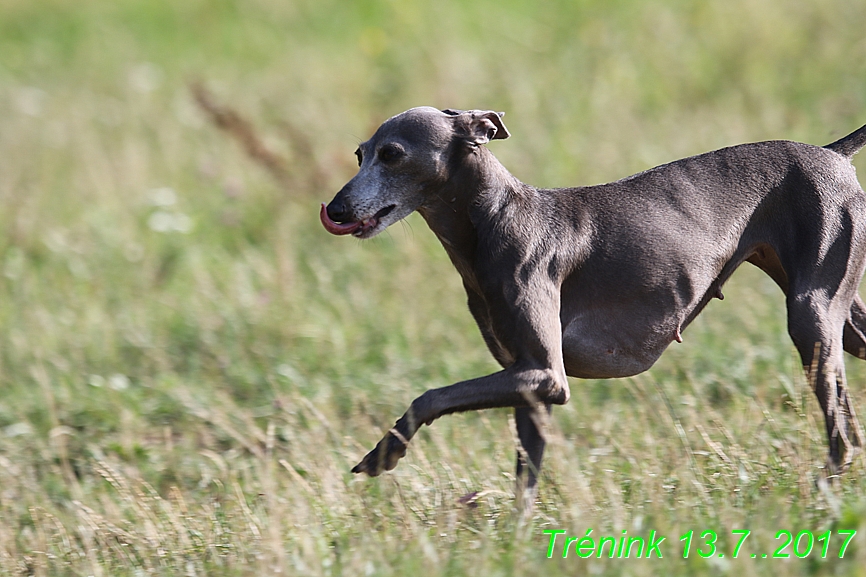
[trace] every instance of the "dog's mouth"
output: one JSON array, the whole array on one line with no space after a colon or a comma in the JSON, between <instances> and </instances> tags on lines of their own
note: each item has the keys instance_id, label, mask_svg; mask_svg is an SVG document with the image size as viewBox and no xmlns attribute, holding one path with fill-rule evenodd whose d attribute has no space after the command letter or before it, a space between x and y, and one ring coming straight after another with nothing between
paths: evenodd
<instances>
[{"instance_id":1,"label":"dog's mouth","mask_svg":"<svg viewBox=\"0 0 866 577\"><path fill-rule=\"evenodd\" d=\"M320 219L325 229L332 234L337 235L344 235L351 234L357 237L362 238L379 226L380 220L392 212L396 207L396 205L389 205L380 210L371 217L357 221L337 222L332 220L327 213L326 203L322 203L320 213Z\"/></svg>"},{"instance_id":2,"label":"dog's mouth","mask_svg":"<svg viewBox=\"0 0 866 577\"><path fill-rule=\"evenodd\" d=\"M319 216L325 229L332 234L340 235L349 234L362 238L379 226L379 222L388 215L398 206L394 204L390 204L369 218L365 218L357 221L334 222L328 214L328 210L324 203L322 203L322 208L319 212Z\"/></svg>"}]
</instances>

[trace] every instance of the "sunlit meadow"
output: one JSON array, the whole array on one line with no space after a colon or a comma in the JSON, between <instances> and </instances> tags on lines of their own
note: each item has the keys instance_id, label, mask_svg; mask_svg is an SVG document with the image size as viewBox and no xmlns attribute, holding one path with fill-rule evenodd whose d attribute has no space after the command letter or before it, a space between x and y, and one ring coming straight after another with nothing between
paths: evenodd
<instances>
[{"instance_id":1,"label":"sunlit meadow","mask_svg":"<svg viewBox=\"0 0 866 577\"><path fill-rule=\"evenodd\" d=\"M512 138L489 146L517 177L543 187L609 181L672 159L740 142L782 137L823 145L866 123L866 3L834 0L505 1L157 0L0 0L0 573L11 575L717 575L866 575L866 468L861 460L836 483L824 483L825 442L820 413L786 333L782 295L770 280L747 265L655 367L638 378L572 382L572 401L555 409L538 506L526 523L513 510L514 429L508 410L448 416L421 431L397 470L376 479L353 477L350 469L418 393L496 369L465 306L460 279L422 220L414 216L371 242L331 237L318 225L317 211L355 171L353 150L383 119L415 105L504 110ZM548 560L549 530L583 538L589 528L593 537L662 534L664 559L561 558L561 545ZM190 88L201 85L217 104L238 112L279 167L268 166L200 107ZM819 543L801 560L792 544L785 559L760 557L784 545L778 531L833 533L825 560ZM862 411L866 411L866 365L851 359L848 380ZM838 531L859 531L840 560ZM736 560L732 556L740 529L752 531ZM717 552L708 553L704 531L718 533ZM688 560L680 535L695 533Z\"/></svg>"}]
</instances>

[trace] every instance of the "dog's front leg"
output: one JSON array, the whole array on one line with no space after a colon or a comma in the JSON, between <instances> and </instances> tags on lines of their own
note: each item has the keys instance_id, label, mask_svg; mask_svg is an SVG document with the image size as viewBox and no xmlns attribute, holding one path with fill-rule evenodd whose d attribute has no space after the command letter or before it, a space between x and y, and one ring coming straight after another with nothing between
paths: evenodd
<instances>
[{"instance_id":1,"label":"dog's front leg","mask_svg":"<svg viewBox=\"0 0 866 577\"><path fill-rule=\"evenodd\" d=\"M566 403L570 395L563 362L558 287L539 282L533 286L532 298L507 298L504 293L488 295L489 306L501 315L493 319L493 327L498 339L516 360L504 370L482 377L427 391L413 401L408 410L377 445L352 471L375 476L386 470L391 470L405 453L409 442L421 425L451 413L492 408L513 407L517 408ZM536 468L540 463L540 452L533 450L533 454L538 453Z\"/></svg>"},{"instance_id":2,"label":"dog's front leg","mask_svg":"<svg viewBox=\"0 0 866 577\"><path fill-rule=\"evenodd\" d=\"M534 502L537 491L537 483L546 444L545 429L546 422L549 417L552 408L550 404L543 405L539 403L533 407L520 407L515 409L515 422L520 446L517 451L517 462L516 469L518 506L525 511L530 511Z\"/></svg>"},{"instance_id":3,"label":"dog's front leg","mask_svg":"<svg viewBox=\"0 0 866 577\"><path fill-rule=\"evenodd\" d=\"M564 371L559 374L553 369L534 366L522 366L517 362L507 369L490 375L427 391L413 401L409 408L371 452L367 454L360 463L352 469L352 473L366 473L372 477L395 467L398 460L404 456L409 442L422 424L431 424L435 419L451 413L501 407L530 407L538 403L551 404L562 404L568 400L567 386Z\"/></svg>"}]
</instances>

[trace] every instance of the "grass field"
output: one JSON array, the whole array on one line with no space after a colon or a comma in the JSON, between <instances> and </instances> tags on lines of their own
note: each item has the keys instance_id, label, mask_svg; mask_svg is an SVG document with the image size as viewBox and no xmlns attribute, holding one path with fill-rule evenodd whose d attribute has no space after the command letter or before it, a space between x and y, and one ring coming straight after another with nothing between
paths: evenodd
<instances>
[{"instance_id":1,"label":"grass field","mask_svg":"<svg viewBox=\"0 0 866 577\"><path fill-rule=\"evenodd\" d=\"M547 187L608 181L676 158L739 142L781 137L824 145L866 122L866 3L849 1L717 0L444 1L222 0L0 0L0 575L164 575L866 575L866 467L862 461L833 486L821 483L826 444L819 410L786 332L782 294L755 269L738 271L724 293L647 374L613 381L572 381L572 402L555 410L538 508L525 524L513 510L514 428L508 410L449 416L422 430L397 470L374 480L352 476L348 471L420 392L496 369L465 306L460 280L435 238L416 215L371 242L330 237L317 222L317 211L355 171L353 148L385 118L415 105L504 110L512 138L489 147L523 181ZM663 534L663 559L556 558L546 558L551 529L582 538L591 527L591 537ZM193 81L251 120L266 146L286 162L278 180L207 119L190 94ZM782 530L832 535L825 560L818 541L803 560L807 537L783 550L789 558L761 558L783 545ZM866 364L851 360L848 379L863 413L866 409ZM710 559L700 556L706 529L720 536ZM736 560L731 557L741 528L752 531ZM691 555L683 560L681 535L695 531ZM460 496L480 491L476 508L458 504ZM843 530L859 531L839 559Z\"/></svg>"}]
</instances>

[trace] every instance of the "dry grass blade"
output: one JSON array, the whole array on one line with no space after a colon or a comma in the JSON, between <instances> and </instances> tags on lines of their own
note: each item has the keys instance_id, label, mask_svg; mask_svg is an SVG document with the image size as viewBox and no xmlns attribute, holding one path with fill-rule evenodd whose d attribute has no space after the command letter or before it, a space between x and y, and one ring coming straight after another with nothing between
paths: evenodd
<instances>
[{"instance_id":1,"label":"dry grass blade","mask_svg":"<svg viewBox=\"0 0 866 577\"><path fill-rule=\"evenodd\" d=\"M249 157L267 170L280 184L287 185L290 181L290 175L287 165L287 161L267 146L257 132L252 123L235 110L217 102L213 94L200 82L194 82L190 84L190 89L197 104L207 115L214 125L226 132L242 146Z\"/></svg>"}]
</instances>

